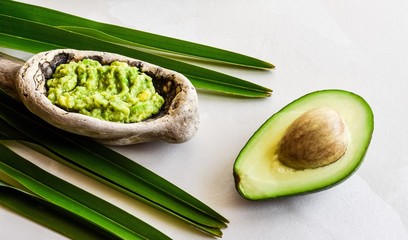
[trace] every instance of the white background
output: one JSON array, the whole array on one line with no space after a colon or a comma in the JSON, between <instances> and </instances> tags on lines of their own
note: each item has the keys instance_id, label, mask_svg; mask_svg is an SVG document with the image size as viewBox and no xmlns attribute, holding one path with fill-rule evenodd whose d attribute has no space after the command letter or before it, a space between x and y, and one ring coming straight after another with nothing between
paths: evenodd
<instances>
[{"instance_id":1,"label":"white background","mask_svg":"<svg viewBox=\"0 0 408 240\"><path fill-rule=\"evenodd\" d=\"M272 97L265 99L246 99L199 92L199 100L201 120L199 131L191 141L181 144L151 143L115 149L164 177L203 201L228 218L231 222L224 232L224 239L408 239L408 138L407 115L408 91L408 0L375 1L361 0L325 1L321 0L301 1L279 0L247 1L184 1L106 1L92 0L48 1L34 0L29 2L100 21L106 22L219 47L253 56L276 64L276 71L245 70L240 68L210 67L274 89ZM242 199L235 190L232 174L232 166L237 155L248 139L264 121L288 103L309 92L330 88L337 88L352 91L364 97L372 106L375 116L375 129L372 141L364 162L358 171L349 179L336 187L323 192L303 196L259 202L252 202ZM37 163L44 168L87 189L127 210L156 227L174 239L211 239L186 225L130 199L75 172L46 159L27 153ZM63 237L21 217L0 206L0 239L63 239Z\"/></svg>"}]
</instances>

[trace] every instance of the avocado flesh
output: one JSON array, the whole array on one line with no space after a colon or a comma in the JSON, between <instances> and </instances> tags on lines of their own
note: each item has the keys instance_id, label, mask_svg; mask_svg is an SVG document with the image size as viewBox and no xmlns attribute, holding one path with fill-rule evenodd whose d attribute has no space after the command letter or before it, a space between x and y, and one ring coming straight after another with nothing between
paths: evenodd
<instances>
[{"instance_id":1,"label":"avocado flesh","mask_svg":"<svg viewBox=\"0 0 408 240\"><path fill-rule=\"evenodd\" d=\"M326 189L339 183L351 175L361 163L370 143L374 125L374 118L371 108L365 100L356 94L342 90L323 90L308 94L294 101L269 118L254 134L242 149L234 163L234 175L237 190L245 199L258 200L293 195L297 195ZM311 169L297 170L283 165L278 159L278 150L280 141L283 137L287 128L302 114L317 107L330 107L339 113L346 125L348 142L347 150L342 157L335 162L325 166Z\"/></svg>"}]
</instances>

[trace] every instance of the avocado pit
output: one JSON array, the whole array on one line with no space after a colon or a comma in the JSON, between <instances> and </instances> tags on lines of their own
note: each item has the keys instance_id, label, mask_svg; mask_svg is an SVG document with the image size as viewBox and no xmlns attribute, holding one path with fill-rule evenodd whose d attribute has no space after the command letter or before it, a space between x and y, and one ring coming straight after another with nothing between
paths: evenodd
<instances>
[{"instance_id":1,"label":"avocado pit","mask_svg":"<svg viewBox=\"0 0 408 240\"><path fill-rule=\"evenodd\" d=\"M347 149L348 144L347 129L343 120L339 113L333 109L328 107L319 107L307 111L295 120L286 131L280 143L278 151L278 160L288 167L298 170L317 168L325 166L335 162L343 156Z\"/></svg>"}]
</instances>

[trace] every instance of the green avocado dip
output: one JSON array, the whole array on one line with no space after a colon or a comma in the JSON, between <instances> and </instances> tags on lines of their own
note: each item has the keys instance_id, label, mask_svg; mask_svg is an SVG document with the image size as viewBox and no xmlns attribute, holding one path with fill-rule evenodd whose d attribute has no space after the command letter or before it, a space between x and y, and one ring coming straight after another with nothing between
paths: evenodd
<instances>
[{"instance_id":1,"label":"green avocado dip","mask_svg":"<svg viewBox=\"0 0 408 240\"><path fill-rule=\"evenodd\" d=\"M117 61L113 62L109 65L102 65L97 61L89 59L84 59L78 62L72 61L68 63L59 65L56 69L51 79L47 80L48 94L48 99L55 105L70 112L75 112L101 119L109 121L127 123L139 122L144 120L159 112L164 102L164 98L155 91L151 77L139 71L137 67L130 66L126 63Z\"/></svg>"}]
</instances>

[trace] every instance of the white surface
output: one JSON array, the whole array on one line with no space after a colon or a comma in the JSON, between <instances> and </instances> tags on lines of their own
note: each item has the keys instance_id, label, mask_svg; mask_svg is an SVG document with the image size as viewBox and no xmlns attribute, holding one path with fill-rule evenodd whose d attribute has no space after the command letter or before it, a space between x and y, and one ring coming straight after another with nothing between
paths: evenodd
<instances>
[{"instance_id":1,"label":"white surface","mask_svg":"<svg viewBox=\"0 0 408 240\"><path fill-rule=\"evenodd\" d=\"M175 4L168 1L86 1L78 0L54 1L37 0L28 2L53 8L84 17L224 48L257 57L273 63L277 68L273 71L258 71L219 67L215 69L270 87L274 90L273 97L266 99L240 99L199 92L201 123L199 131L191 141L178 145L152 143L115 149L123 153L189 192L227 217L231 222L224 232L225 239L408 239L408 161L407 135L408 71L408 2L404 0L376 1L361 0L331 1L316 0L308 1L261 0L257 1L179 1ZM252 134L267 118L289 102L309 92L328 88L339 88L354 92L364 97L372 106L375 116L375 129L372 142L363 164L353 176L339 186L326 191L310 195L260 202L250 202L241 198L235 190L232 175L232 165L239 151ZM74 172L41 158L33 158L43 167L88 189L130 211L175 239L211 239L168 217L129 199ZM0 206L0 239L62 239L64 238L11 212Z\"/></svg>"}]
</instances>

